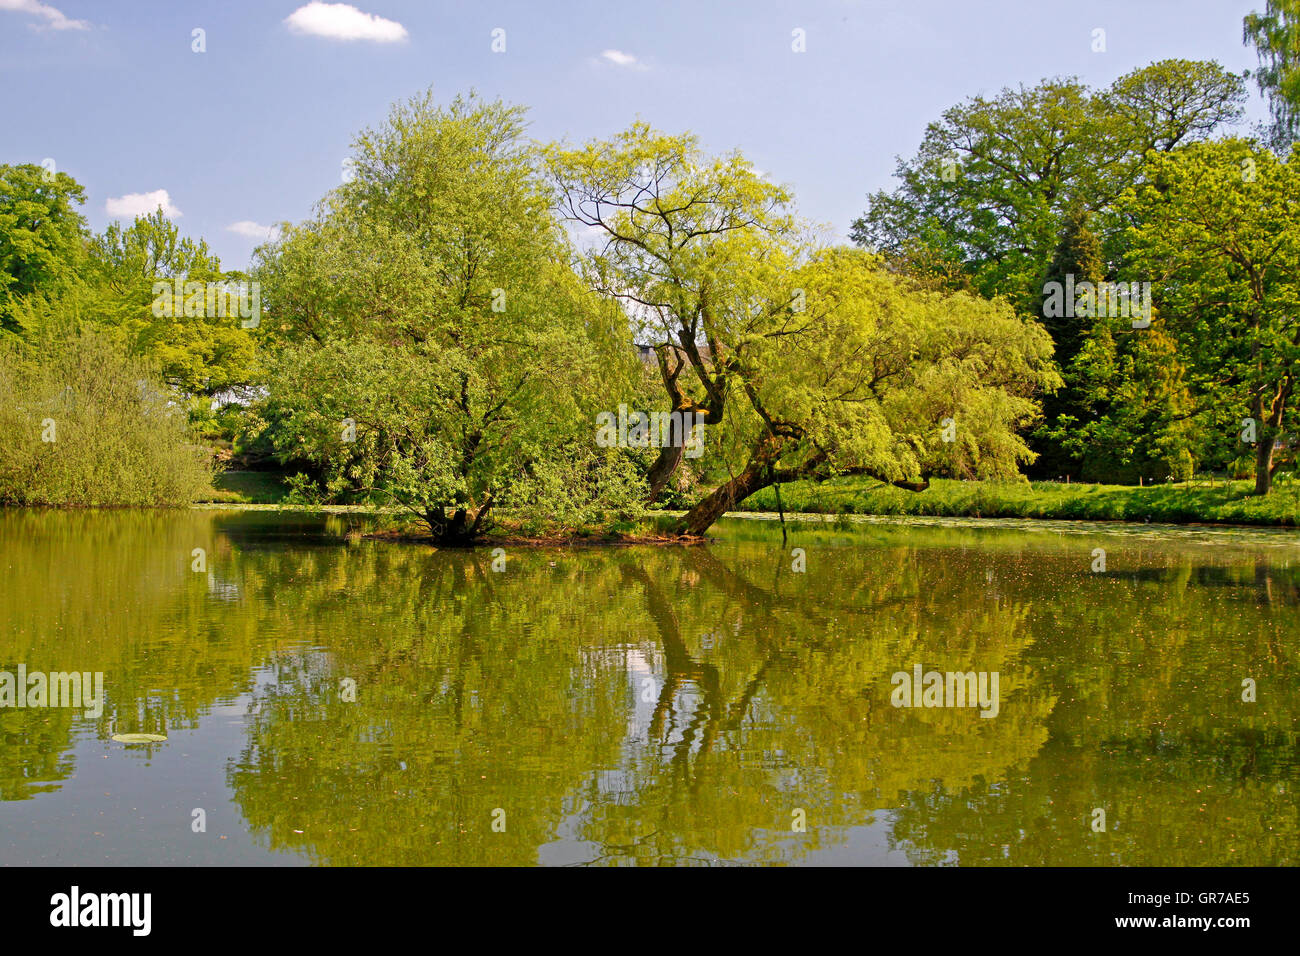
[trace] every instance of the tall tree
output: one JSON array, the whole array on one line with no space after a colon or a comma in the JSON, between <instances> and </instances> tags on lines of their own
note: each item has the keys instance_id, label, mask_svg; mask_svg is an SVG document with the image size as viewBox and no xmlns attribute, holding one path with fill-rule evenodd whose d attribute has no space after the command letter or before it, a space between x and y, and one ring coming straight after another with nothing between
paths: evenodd
<instances>
[{"instance_id":1,"label":"tall tree","mask_svg":"<svg viewBox=\"0 0 1300 956\"><path fill-rule=\"evenodd\" d=\"M75 207L85 202L84 188L64 172L55 173L34 164L0 165L0 331L19 332L20 326L15 314L20 300L31 295L56 297L68 291L78 283L90 234L85 219Z\"/></svg>"},{"instance_id":2,"label":"tall tree","mask_svg":"<svg viewBox=\"0 0 1300 956\"><path fill-rule=\"evenodd\" d=\"M1148 151L1166 151L1203 138L1240 118L1245 92L1242 79L1212 62L1164 60L1131 72L1100 92L1090 90L1076 79L1048 79L1036 86L1006 89L992 99L977 97L951 108L928 127L917 155L898 164L899 189L871 195L866 213L852 224L853 241L893 257L919 239L943 258L963 262L976 289L986 295L1007 294L1022 311L1031 312L1039 301L1041 280L1072 208L1081 207L1098 214L1103 243L1122 226L1106 214L1120 193L1139 178Z\"/></svg>"},{"instance_id":3,"label":"tall tree","mask_svg":"<svg viewBox=\"0 0 1300 956\"><path fill-rule=\"evenodd\" d=\"M715 159L703 155L690 136L671 137L638 124L612 141L550 149L550 165L563 213L601 236L586 258L586 273L597 288L622 300L655 348L667 398L672 408L701 412L713 430L707 448L724 460L730 477L694 505L678 525L682 534L700 535L732 506L771 483L851 472L914 488L924 488L929 473L1010 474L1032 456L1014 431L1035 416L1034 391L1057 380L1050 368L1050 339L1036 325L1018 320L1004 307L966 296L939 297L885 273L876 257L858 251L821 249L801 234L788 190L765 182L738 153ZM944 419L958 419L948 441Z\"/></svg>"},{"instance_id":4,"label":"tall tree","mask_svg":"<svg viewBox=\"0 0 1300 956\"><path fill-rule=\"evenodd\" d=\"M1156 300L1190 368L1189 381L1198 398L1198 410L1205 415L1228 413L1245 442L1254 444L1256 494L1268 494L1276 469L1295 454L1293 430L1298 425L1294 397L1300 359L1300 153L1285 161L1245 140L1231 139L1191 146L1153 159L1149 180L1126 197L1139 224L1132 231L1131 263L1136 272L1148 274L1156 287Z\"/></svg>"},{"instance_id":5,"label":"tall tree","mask_svg":"<svg viewBox=\"0 0 1300 956\"><path fill-rule=\"evenodd\" d=\"M536 483L576 491L589 479L612 493L611 508L624 500L617 457L597 454L592 438L595 412L610 407L606 391L637 371L628 331L616 308L587 294L571 271L565 237L550 213L550 197L524 133L522 109L469 97L439 107L428 93L393 108L385 125L360 134L354 145L355 177L324 200L315 219L293 228L265 251L261 267L272 368L267 412L282 456L312 463L324 480L326 494L401 503L419 515L441 543L465 543L485 531L494 507L533 499Z\"/></svg>"},{"instance_id":6,"label":"tall tree","mask_svg":"<svg viewBox=\"0 0 1300 956\"><path fill-rule=\"evenodd\" d=\"M802 247L788 189L764 180L738 152L723 157L705 157L694 135L670 136L639 122L610 141L593 141L581 146L557 144L547 149L548 170L555 186L559 214L595 237L581 264L591 288L622 303L632 323L636 340L653 346L670 411L695 416L707 426L720 425L735 382L735 367L719 360L725 349L745 349L732 333L750 325L755 297L769 292L775 277L799 256ZM657 498L681 463L685 451L681 442L663 447L649 472L650 500ZM788 330L763 330L756 335L788 334Z\"/></svg>"},{"instance_id":7,"label":"tall tree","mask_svg":"<svg viewBox=\"0 0 1300 956\"><path fill-rule=\"evenodd\" d=\"M258 316L244 316L238 308L251 313L256 304L251 295L233 296L244 280L243 273L223 271L220 261L203 240L184 237L159 208L125 226L113 221L91 244L88 275L95 288L93 314L96 322L111 329L133 354L147 356L158 365L165 381L189 395L209 397L232 388L251 385L258 376L253 329ZM218 308L217 292L230 289ZM179 296L171 283L181 282Z\"/></svg>"}]
</instances>

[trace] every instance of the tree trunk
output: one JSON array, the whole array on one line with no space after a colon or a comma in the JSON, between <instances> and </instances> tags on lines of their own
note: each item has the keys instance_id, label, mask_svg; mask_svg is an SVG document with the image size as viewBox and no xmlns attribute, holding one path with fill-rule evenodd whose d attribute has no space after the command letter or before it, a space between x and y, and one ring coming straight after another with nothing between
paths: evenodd
<instances>
[{"instance_id":1,"label":"tree trunk","mask_svg":"<svg viewBox=\"0 0 1300 956\"><path fill-rule=\"evenodd\" d=\"M759 490L773 483L775 479L767 457L756 455L741 474L720 486L690 509L678 525L678 534L685 536L700 536L738 502L742 501Z\"/></svg>"},{"instance_id":2,"label":"tree trunk","mask_svg":"<svg viewBox=\"0 0 1300 956\"><path fill-rule=\"evenodd\" d=\"M674 385L669 391L674 403L671 414L678 417L673 419L668 444L661 447L657 457L647 474L648 492L646 503L651 504L656 501L680 466L685 455L687 441L691 438L696 427L721 423L721 414L712 410L712 406L704 406L692 403L684 399ZM701 433L699 440L705 440Z\"/></svg>"},{"instance_id":3,"label":"tree trunk","mask_svg":"<svg viewBox=\"0 0 1300 956\"><path fill-rule=\"evenodd\" d=\"M770 458L753 459L739 476L720 486L690 509L678 525L677 534L684 536L701 536L714 523L737 504L763 488L799 477L817 480L812 468L802 469L796 473L783 473L779 479L769 466ZM927 477L920 481L892 480L876 477L889 485L918 493L927 490L930 484ZM850 470L843 474L871 474L867 470Z\"/></svg>"},{"instance_id":4,"label":"tree trunk","mask_svg":"<svg viewBox=\"0 0 1300 956\"><path fill-rule=\"evenodd\" d=\"M1264 434L1260 435L1256 446L1255 495L1266 496L1270 493L1273 468L1274 439L1271 429L1264 429Z\"/></svg>"},{"instance_id":5,"label":"tree trunk","mask_svg":"<svg viewBox=\"0 0 1300 956\"><path fill-rule=\"evenodd\" d=\"M1266 418L1264 396L1257 392L1252 400L1251 413L1257 429L1255 449L1255 487L1254 494L1264 496L1268 494L1271 488L1272 464L1274 436L1270 418Z\"/></svg>"},{"instance_id":6,"label":"tree trunk","mask_svg":"<svg viewBox=\"0 0 1300 956\"><path fill-rule=\"evenodd\" d=\"M670 445L661 448L659 455L647 474L647 479L649 486L648 503L654 503L658 498L679 466L684 453L684 448L681 444L676 446Z\"/></svg>"},{"instance_id":7,"label":"tree trunk","mask_svg":"<svg viewBox=\"0 0 1300 956\"><path fill-rule=\"evenodd\" d=\"M426 508L424 519L435 543L441 546L467 546L477 538L481 530L479 518L483 513L487 506L479 510L471 523L469 511L464 507L458 507L449 518L443 506Z\"/></svg>"}]
</instances>

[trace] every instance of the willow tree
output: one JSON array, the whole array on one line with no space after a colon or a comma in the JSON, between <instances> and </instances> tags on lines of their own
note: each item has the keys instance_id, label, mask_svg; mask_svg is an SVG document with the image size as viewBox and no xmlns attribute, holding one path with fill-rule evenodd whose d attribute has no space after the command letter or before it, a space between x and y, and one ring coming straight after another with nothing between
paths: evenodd
<instances>
[{"instance_id":1,"label":"willow tree","mask_svg":"<svg viewBox=\"0 0 1300 956\"><path fill-rule=\"evenodd\" d=\"M733 505L769 485L804 479L819 480L842 474L864 475L912 490L924 490L934 475L982 478L1015 477L1034 456L1019 433L1039 415L1036 393L1059 385L1049 336L1037 323L1018 317L1005 302L992 302L964 293L946 294L919 290L885 271L876 257L858 250L834 249L818 252L786 277L776 291L795 287L797 303L766 312L765 324L745 330L738 349L720 358L741 383L742 396L729 407L728 429L733 440L721 447L733 475L698 502L681 521L682 533L700 535Z\"/></svg>"},{"instance_id":2,"label":"willow tree","mask_svg":"<svg viewBox=\"0 0 1300 956\"><path fill-rule=\"evenodd\" d=\"M351 178L323 201L314 220L289 229L263 254L263 328L274 350L267 415L281 455L311 464L322 480L315 493L400 503L419 515L441 543L466 543L486 530L492 508L539 502L537 487L605 498L612 507L639 498L615 457L596 450L590 438L594 413L610 404L603 391L635 371L635 359L617 309L592 297L569 270L567 240L553 216L520 108L466 97L439 108L427 94L393 108L386 124L355 141Z\"/></svg>"},{"instance_id":3,"label":"willow tree","mask_svg":"<svg viewBox=\"0 0 1300 956\"><path fill-rule=\"evenodd\" d=\"M638 341L653 347L670 412L693 416L707 427L721 424L738 368L720 357L734 355L754 300L798 254L800 240L789 191L762 178L738 151L722 157L706 157L693 135L670 136L639 122L609 141L594 140L581 146L553 144L545 154L561 216L585 230L590 243L580 265L593 290L622 304ZM662 447L648 475L650 501L658 496L683 460L685 440L672 440Z\"/></svg>"},{"instance_id":4,"label":"willow tree","mask_svg":"<svg viewBox=\"0 0 1300 956\"><path fill-rule=\"evenodd\" d=\"M1281 150L1300 137L1300 0L1266 0L1264 13L1252 12L1243 19L1243 41L1254 46L1261 63L1254 76L1261 92L1268 98L1273 120L1271 133L1274 144Z\"/></svg>"},{"instance_id":5,"label":"willow tree","mask_svg":"<svg viewBox=\"0 0 1300 956\"><path fill-rule=\"evenodd\" d=\"M717 159L704 156L693 136L670 137L638 123L612 141L550 149L549 160L562 212L600 237L585 259L586 273L597 289L623 300L641 335L651 337L670 407L703 414L706 426L719 426L705 452L726 457L731 476L690 510L678 527L683 534L700 535L734 504L775 482L853 471L919 490L933 473L1011 474L1032 455L1014 431L1036 415L1033 391L1060 381L1051 368L1051 339L1036 325L1018 320L1007 308L964 295L944 297L890 280L873 256L848 250L820 251L795 219L790 192L761 178L738 152ZM680 460L681 448L667 447L652 471L651 490L660 488Z\"/></svg>"}]
</instances>

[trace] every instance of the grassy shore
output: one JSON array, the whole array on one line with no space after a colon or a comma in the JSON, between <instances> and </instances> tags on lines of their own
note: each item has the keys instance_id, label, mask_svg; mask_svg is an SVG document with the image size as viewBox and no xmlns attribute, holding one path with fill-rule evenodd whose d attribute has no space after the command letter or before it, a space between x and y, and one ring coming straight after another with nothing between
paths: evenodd
<instances>
[{"instance_id":1,"label":"grassy shore","mask_svg":"<svg viewBox=\"0 0 1300 956\"><path fill-rule=\"evenodd\" d=\"M935 480L925 492L909 492L866 479L846 478L819 484L799 482L781 486L781 502L788 513L939 516L946 517L1022 518L1300 526L1300 483L1283 479L1266 499L1252 495L1252 481L1169 483L1145 487L1017 481L991 482ZM228 471L218 477L213 494L205 500L219 503L280 504L287 490L281 476L268 472ZM770 487L748 498L737 511L770 512L777 511L776 491Z\"/></svg>"},{"instance_id":2,"label":"grassy shore","mask_svg":"<svg viewBox=\"0 0 1300 956\"><path fill-rule=\"evenodd\" d=\"M925 492L909 492L866 479L844 478L817 485L801 482L781 486L781 502L787 512L965 517L1007 517L1057 519L1143 521L1178 523L1217 523L1300 526L1300 483L1281 481L1265 499L1252 495L1252 481L1170 483L1145 487L1017 481L995 482L935 480ZM777 511L776 491L769 487L744 501L746 511Z\"/></svg>"},{"instance_id":3,"label":"grassy shore","mask_svg":"<svg viewBox=\"0 0 1300 956\"><path fill-rule=\"evenodd\" d=\"M280 504L288 492L283 476L274 472L228 470L217 475L211 494L202 497L199 503Z\"/></svg>"}]
</instances>

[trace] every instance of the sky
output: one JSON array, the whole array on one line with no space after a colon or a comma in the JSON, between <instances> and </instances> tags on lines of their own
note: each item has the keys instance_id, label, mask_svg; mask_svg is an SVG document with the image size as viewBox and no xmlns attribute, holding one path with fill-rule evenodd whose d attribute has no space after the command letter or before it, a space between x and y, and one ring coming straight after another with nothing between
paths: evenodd
<instances>
[{"instance_id":1,"label":"sky","mask_svg":"<svg viewBox=\"0 0 1300 956\"><path fill-rule=\"evenodd\" d=\"M243 268L272 223L309 217L314 203L340 182L353 136L383 122L390 105L431 88L439 102L469 90L529 107L530 135L540 140L607 138L639 119L668 132L693 131L711 153L738 149L769 178L793 187L800 212L843 240L871 191L893 187L896 158L915 153L927 124L958 101L1051 76L1073 76L1100 87L1131 70L1163 58L1214 59L1237 73L1257 66L1254 51L1242 44L1241 19L1264 0L787 0L673 0L636 4L610 0L458 0L356 0L354 5L288 0L51 0L0 0L0 163L51 163L86 187L84 213L95 230L162 205L185 234L204 237L229 269ZM1252 84L1248 116L1257 121L1267 113Z\"/></svg>"}]
</instances>

